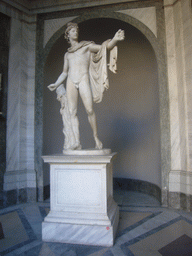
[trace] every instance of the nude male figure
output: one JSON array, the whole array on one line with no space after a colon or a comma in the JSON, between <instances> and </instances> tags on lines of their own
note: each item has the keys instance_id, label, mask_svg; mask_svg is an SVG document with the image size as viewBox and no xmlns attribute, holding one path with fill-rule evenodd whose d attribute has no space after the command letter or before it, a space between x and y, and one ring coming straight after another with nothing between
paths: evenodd
<instances>
[{"instance_id":1,"label":"nude male figure","mask_svg":"<svg viewBox=\"0 0 192 256\"><path fill-rule=\"evenodd\" d=\"M69 23L65 33L65 36L68 40L71 46L68 50L64 57L64 64L63 71L55 83L49 85L48 88L52 91L62 84L67 77L66 88L69 112L71 117L71 121L76 142L70 149L81 149L80 139L79 132L79 122L77 116L78 90L86 111L88 115L88 119L92 129L95 142L95 149L102 149L103 146L101 141L99 140L97 132L97 125L95 113L93 109L93 101L92 92L90 86L89 73L90 57L91 53L97 53L101 49L101 45L96 44L92 42L78 42L78 25L75 23ZM124 31L118 30L113 39L109 41L107 45L107 49L111 50L117 43L119 41L124 40Z\"/></svg>"}]
</instances>

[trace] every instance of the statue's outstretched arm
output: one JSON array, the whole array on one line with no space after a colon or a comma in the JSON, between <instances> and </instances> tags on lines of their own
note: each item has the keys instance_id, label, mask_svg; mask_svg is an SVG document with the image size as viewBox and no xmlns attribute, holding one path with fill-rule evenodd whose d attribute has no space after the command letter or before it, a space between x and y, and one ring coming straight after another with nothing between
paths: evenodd
<instances>
[{"instance_id":1,"label":"statue's outstretched arm","mask_svg":"<svg viewBox=\"0 0 192 256\"><path fill-rule=\"evenodd\" d=\"M64 66L63 71L59 77L58 78L56 82L52 84L51 83L48 87L50 91L52 91L56 89L64 82L67 76L68 72L68 63L67 54L65 54L64 61Z\"/></svg>"},{"instance_id":2,"label":"statue's outstretched arm","mask_svg":"<svg viewBox=\"0 0 192 256\"><path fill-rule=\"evenodd\" d=\"M119 29L116 33L112 39L112 41L111 39L107 45L107 49L109 50L113 49L115 45L116 45L118 41L120 41L124 40L125 36L125 35L123 30Z\"/></svg>"},{"instance_id":3,"label":"statue's outstretched arm","mask_svg":"<svg viewBox=\"0 0 192 256\"><path fill-rule=\"evenodd\" d=\"M90 44L89 48L92 53L96 53L101 49L101 45L100 45L93 43L91 44Z\"/></svg>"},{"instance_id":4,"label":"statue's outstretched arm","mask_svg":"<svg viewBox=\"0 0 192 256\"><path fill-rule=\"evenodd\" d=\"M120 41L124 40L125 37L124 32L123 30L119 29L111 40L110 39L107 45L107 49L110 50L112 50L116 45L118 41ZM89 47L90 51L96 53L100 50L102 46L94 43L92 43Z\"/></svg>"}]
</instances>

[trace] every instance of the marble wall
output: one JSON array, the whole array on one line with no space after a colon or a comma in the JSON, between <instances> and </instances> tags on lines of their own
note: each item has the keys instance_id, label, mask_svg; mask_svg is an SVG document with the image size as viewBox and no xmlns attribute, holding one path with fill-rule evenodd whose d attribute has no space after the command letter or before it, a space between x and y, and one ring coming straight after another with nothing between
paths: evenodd
<instances>
[{"instance_id":1,"label":"marble wall","mask_svg":"<svg viewBox=\"0 0 192 256\"><path fill-rule=\"evenodd\" d=\"M36 28L35 18L26 16L2 5L0 10L11 17L10 43L9 56L8 85L8 96L7 119L7 134L6 157L6 172L4 178L4 184L5 198L8 191L15 191L15 198L13 201L18 200L18 198L22 198L19 191L29 189L34 193L28 192L29 197L35 199L36 195L36 174L34 168L34 109L35 69L35 50ZM10 202L10 203L11 198L6 200Z\"/></svg>"},{"instance_id":2,"label":"marble wall","mask_svg":"<svg viewBox=\"0 0 192 256\"><path fill-rule=\"evenodd\" d=\"M171 170L169 174L169 189L170 197L169 202L171 206L180 208L183 204L185 209L191 210L190 196L192 191L191 188L191 172L190 135L191 127L190 123L191 109L191 98L192 64L191 58L192 50L191 42L192 36L192 21L190 1L185 0L183 1L164 1L166 29L166 40L167 52L168 74L169 97L170 111L170 124L171 132L170 130L171 142ZM186 195L186 202L185 205L182 201L183 196L180 195Z\"/></svg>"}]
</instances>

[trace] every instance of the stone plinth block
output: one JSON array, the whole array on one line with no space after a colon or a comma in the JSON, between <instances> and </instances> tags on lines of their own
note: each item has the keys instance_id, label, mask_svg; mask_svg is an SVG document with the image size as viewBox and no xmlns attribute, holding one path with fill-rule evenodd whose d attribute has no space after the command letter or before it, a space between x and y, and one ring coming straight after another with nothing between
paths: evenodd
<instances>
[{"instance_id":1,"label":"stone plinth block","mask_svg":"<svg viewBox=\"0 0 192 256\"><path fill-rule=\"evenodd\" d=\"M119 209L113 198L113 185L112 162L115 153L111 154L109 150L89 151L82 150L82 153L73 151L73 155L68 153L63 155L43 156L44 162L50 163L50 211L42 224L42 237L43 241L92 245L107 246L112 246L114 243L115 234L117 229L119 218Z\"/></svg>"}]
</instances>

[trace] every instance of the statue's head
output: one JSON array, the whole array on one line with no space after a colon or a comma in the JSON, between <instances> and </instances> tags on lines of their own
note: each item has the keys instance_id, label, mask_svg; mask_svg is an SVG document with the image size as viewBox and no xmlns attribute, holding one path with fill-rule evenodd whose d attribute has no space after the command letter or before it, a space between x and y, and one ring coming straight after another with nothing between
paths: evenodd
<instances>
[{"instance_id":1,"label":"statue's head","mask_svg":"<svg viewBox=\"0 0 192 256\"><path fill-rule=\"evenodd\" d=\"M75 23L69 22L67 25L67 29L65 31L65 36L64 36L67 41L69 42L69 34L70 30L74 28L78 31L79 31L79 28L77 23Z\"/></svg>"}]
</instances>

